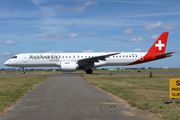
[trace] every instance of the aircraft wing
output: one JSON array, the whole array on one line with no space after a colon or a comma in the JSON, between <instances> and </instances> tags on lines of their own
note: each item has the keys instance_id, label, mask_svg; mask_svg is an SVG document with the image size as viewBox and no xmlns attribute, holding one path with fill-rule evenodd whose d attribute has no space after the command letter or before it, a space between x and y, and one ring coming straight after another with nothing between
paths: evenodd
<instances>
[{"instance_id":1,"label":"aircraft wing","mask_svg":"<svg viewBox=\"0 0 180 120\"><path fill-rule=\"evenodd\" d=\"M162 57L168 56L166 57L171 57L173 55L170 55L176 52L170 52L168 53L158 55L154 56L157 58Z\"/></svg>"},{"instance_id":2,"label":"aircraft wing","mask_svg":"<svg viewBox=\"0 0 180 120\"><path fill-rule=\"evenodd\" d=\"M102 55L88 58L86 58L78 60L78 62L99 62L99 60L103 60L106 61L106 59L104 58L106 58L113 55L119 54L121 53L112 53L110 54Z\"/></svg>"}]
</instances>

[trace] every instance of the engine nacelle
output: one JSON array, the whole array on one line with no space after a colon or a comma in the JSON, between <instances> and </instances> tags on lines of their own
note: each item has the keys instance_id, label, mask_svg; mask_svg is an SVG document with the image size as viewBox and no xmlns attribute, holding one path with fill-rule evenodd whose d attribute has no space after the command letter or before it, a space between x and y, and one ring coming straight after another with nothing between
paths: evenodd
<instances>
[{"instance_id":1,"label":"engine nacelle","mask_svg":"<svg viewBox=\"0 0 180 120\"><path fill-rule=\"evenodd\" d=\"M65 72L72 71L76 71L77 67L78 69L78 64L75 62L70 61L72 62L69 61L62 61L60 67L61 67L61 71L67 71Z\"/></svg>"}]
</instances>

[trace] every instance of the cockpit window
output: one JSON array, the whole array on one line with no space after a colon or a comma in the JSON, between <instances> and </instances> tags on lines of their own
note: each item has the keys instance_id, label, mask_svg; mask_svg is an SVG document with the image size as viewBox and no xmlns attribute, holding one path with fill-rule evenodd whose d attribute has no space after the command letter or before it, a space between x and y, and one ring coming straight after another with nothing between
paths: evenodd
<instances>
[{"instance_id":1,"label":"cockpit window","mask_svg":"<svg viewBox=\"0 0 180 120\"><path fill-rule=\"evenodd\" d=\"M16 57L18 56L14 56L10 58L15 59L18 58Z\"/></svg>"}]
</instances>

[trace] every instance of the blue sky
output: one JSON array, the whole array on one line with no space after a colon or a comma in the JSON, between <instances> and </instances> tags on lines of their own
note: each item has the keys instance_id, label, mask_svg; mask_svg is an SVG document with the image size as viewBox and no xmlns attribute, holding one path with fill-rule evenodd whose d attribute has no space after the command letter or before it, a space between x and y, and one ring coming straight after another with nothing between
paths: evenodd
<instances>
[{"instance_id":1,"label":"blue sky","mask_svg":"<svg viewBox=\"0 0 180 120\"><path fill-rule=\"evenodd\" d=\"M165 0L116 0L112 1L108 0L97 0L95 1L81 0L12 0L1 0L0 3L0 59L0 68L4 67L3 63L12 56L16 54L23 53L65 52L100 52L105 51L109 52L114 51L125 52L142 51L146 51L150 48L157 38L163 32L169 32L169 37L166 52L174 51L176 52L173 57L139 65L139 67L162 67L166 66L171 67L180 67L180 21L180 0L174 0L173 1Z\"/></svg>"}]
</instances>

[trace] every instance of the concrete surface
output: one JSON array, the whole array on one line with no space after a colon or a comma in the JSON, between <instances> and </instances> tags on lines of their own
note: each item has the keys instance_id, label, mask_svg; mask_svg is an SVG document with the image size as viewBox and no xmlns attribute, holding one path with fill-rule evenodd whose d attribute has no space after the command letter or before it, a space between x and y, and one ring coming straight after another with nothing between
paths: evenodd
<instances>
[{"instance_id":1,"label":"concrete surface","mask_svg":"<svg viewBox=\"0 0 180 120\"><path fill-rule=\"evenodd\" d=\"M7 112L7 113L0 117L0 120L146 120L154 120L148 113L139 110L135 110L120 102L116 100L109 94L96 88L88 83L80 76L76 74L52 74L47 80L29 93L25 96L16 104L14 106L13 110Z\"/></svg>"}]
</instances>

